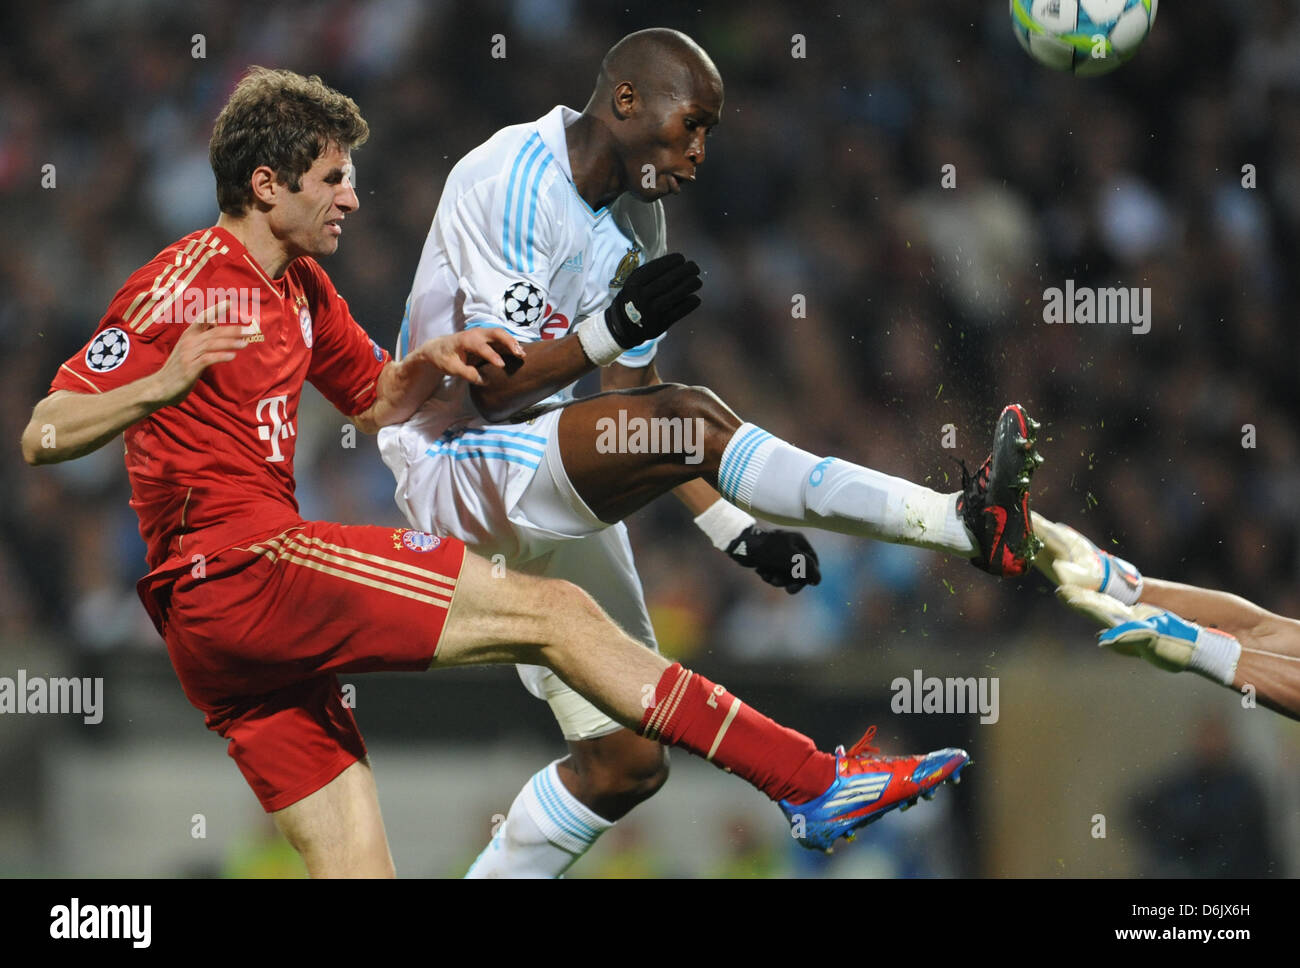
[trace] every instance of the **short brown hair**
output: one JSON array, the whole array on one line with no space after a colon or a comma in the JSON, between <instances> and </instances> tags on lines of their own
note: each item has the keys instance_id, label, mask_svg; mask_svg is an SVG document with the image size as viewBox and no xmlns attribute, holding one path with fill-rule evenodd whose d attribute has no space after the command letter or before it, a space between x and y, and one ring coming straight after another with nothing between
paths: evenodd
<instances>
[{"instance_id":1,"label":"short brown hair","mask_svg":"<svg viewBox=\"0 0 1300 968\"><path fill-rule=\"evenodd\" d=\"M242 216L254 200L250 180L254 169L265 164L275 170L278 179L296 193L301 188L301 177L331 144L348 151L365 143L369 129L354 100L325 85L318 75L306 77L287 70L275 70L254 66L246 72L217 118L210 143L209 158L216 180L217 201L222 212Z\"/></svg>"}]
</instances>

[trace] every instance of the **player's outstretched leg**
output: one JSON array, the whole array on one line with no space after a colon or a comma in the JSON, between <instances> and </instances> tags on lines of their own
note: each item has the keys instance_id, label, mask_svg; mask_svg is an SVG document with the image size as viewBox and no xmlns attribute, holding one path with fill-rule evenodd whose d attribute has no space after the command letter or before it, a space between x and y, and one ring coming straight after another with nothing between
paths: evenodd
<instances>
[{"instance_id":1,"label":"player's outstretched leg","mask_svg":"<svg viewBox=\"0 0 1300 968\"><path fill-rule=\"evenodd\" d=\"M848 754L820 752L808 737L774 722L716 684L642 646L617 627L585 592L570 583L514 574L495 579L484 560L467 555L433 668L490 662L521 662L547 666L609 717L649 739L688 750L745 779L780 804L804 845L825 850L838 838L956 778L969 759L964 750L948 749L922 756L881 757L861 743Z\"/></svg>"},{"instance_id":2,"label":"player's outstretched leg","mask_svg":"<svg viewBox=\"0 0 1300 968\"><path fill-rule=\"evenodd\" d=\"M707 388L665 384L639 391L605 394L567 406L559 422L565 470L580 495L602 520L617 521L657 496L693 477L704 477L732 503L775 523L812 527L951 553L973 560L977 566L998 575L1024 574L1036 548L1029 517L1027 491L1030 477L1043 460L1034 448L1037 426L1018 404L1005 408L999 418L993 451L978 474L964 482L963 492L945 494L838 458L816 456L741 420ZM611 447L612 427L643 428L641 447ZM699 442L695 454L662 446L663 439ZM676 426L677 438L664 432Z\"/></svg>"}]
</instances>

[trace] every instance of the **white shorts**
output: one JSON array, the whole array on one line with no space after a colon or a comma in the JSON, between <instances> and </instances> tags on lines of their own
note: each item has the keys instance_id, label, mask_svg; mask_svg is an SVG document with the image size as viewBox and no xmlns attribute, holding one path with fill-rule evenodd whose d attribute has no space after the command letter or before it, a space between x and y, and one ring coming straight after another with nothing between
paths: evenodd
<instances>
[{"instance_id":1,"label":"white shorts","mask_svg":"<svg viewBox=\"0 0 1300 968\"><path fill-rule=\"evenodd\" d=\"M438 434L431 432L430 421L418 415L403 425L381 429L378 441L382 457L397 479L396 502L413 528L458 538L480 555L533 574L568 580L586 590L630 636L658 650L624 524L609 525L597 518L573 488L560 457L557 429L561 409L554 409L524 423L472 426ZM593 739L622 728L542 666L519 665L519 675L531 694L547 700L567 740Z\"/></svg>"}]
</instances>

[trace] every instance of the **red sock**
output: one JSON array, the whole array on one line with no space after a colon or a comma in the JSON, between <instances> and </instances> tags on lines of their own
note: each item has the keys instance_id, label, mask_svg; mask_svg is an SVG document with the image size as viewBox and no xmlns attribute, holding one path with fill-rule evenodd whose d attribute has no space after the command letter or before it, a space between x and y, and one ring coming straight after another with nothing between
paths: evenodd
<instances>
[{"instance_id":1,"label":"red sock","mask_svg":"<svg viewBox=\"0 0 1300 968\"><path fill-rule=\"evenodd\" d=\"M665 671L655 690L654 704L646 710L640 726L640 734L663 744L680 747L746 779L772 799L804 803L824 793L835 777L835 757L818 750L809 738L762 715L719 686L676 663Z\"/></svg>"}]
</instances>

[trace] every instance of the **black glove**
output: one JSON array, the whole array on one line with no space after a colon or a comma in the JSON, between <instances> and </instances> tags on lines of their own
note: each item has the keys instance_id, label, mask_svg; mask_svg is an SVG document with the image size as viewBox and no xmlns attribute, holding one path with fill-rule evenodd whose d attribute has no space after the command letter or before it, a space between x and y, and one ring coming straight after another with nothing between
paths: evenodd
<instances>
[{"instance_id":1,"label":"black glove","mask_svg":"<svg viewBox=\"0 0 1300 968\"><path fill-rule=\"evenodd\" d=\"M640 266L629 275L617 297L606 310L604 316L611 336L623 348L630 349L658 336L701 304L701 298L694 294L702 287L699 266L679 253L671 253Z\"/></svg>"},{"instance_id":2,"label":"black glove","mask_svg":"<svg viewBox=\"0 0 1300 968\"><path fill-rule=\"evenodd\" d=\"M817 585L821 581L817 553L801 533L783 530L765 530L757 525L751 525L727 546L726 553L742 566L756 569L760 578L771 585L784 588L790 594L795 594L808 584Z\"/></svg>"}]
</instances>

